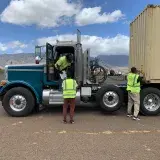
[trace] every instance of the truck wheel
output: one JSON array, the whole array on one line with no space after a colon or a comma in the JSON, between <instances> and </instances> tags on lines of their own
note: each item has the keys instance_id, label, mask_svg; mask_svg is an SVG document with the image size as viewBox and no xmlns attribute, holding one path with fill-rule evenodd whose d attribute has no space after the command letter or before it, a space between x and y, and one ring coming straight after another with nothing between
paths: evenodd
<instances>
[{"instance_id":1,"label":"truck wheel","mask_svg":"<svg viewBox=\"0 0 160 160\"><path fill-rule=\"evenodd\" d=\"M28 89L21 87L15 87L17 88L13 88L8 91L5 95L3 99L3 106L5 110L10 116L17 117L26 116L30 114L34 108L35 104L35 100L32 94Z\"/></svg>"},{"instance_id":2,"label":"truck wheel","mask_svg":"<svg viewBox=\"0 0 160 160\"><path fill-rule=\"evenodd\" d=\"M116 111L117 110L122 106L123 102L123 93L121 89L113 85L108 85L103 87L97 92L96 99L97 102L103 110L110 112Z\"/></svg>"},{"instance_id":3,"label":"truck wheel","mask_svg":"<svg viewBox=\"0 0 160 160\"><path fill-rule=\"evenodd\" d=\"M142 113L142 114L150 116L159 114L160 112L160 90L155 88L146 88L142 90L141 93L141 109L140 109Z\"/></svg>"}]
</instances>

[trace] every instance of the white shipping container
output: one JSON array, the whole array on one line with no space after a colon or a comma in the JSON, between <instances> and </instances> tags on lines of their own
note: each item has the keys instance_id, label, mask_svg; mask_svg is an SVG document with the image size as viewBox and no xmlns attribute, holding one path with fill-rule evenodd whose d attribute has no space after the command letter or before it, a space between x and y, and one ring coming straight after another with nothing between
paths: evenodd
<instances>
[{"instance_id":1,"label":"white shipping container","mask_svg":"<svg viewBox=\"0 0 160 160\"><path fill-rule=\"evenodd\" d=\"M144 73L145 78L152 83L160 83L160 6L158 5L148 5L141 14L138 15L132 23L131 21L130 28L130 43L129 64L129 68L133 67L133 66L140 70Z\"/></svg>"}]
</instances>

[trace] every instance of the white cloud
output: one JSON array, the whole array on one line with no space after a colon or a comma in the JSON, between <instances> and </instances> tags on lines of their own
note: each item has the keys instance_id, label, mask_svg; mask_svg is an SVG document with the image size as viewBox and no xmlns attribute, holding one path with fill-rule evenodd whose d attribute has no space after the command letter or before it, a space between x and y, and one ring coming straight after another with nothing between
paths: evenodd
<instances>
[{"instance_id":1,"label":"white cloud","mask_svg":"<svg viewBox=\"0 0 160 160\"><path fill-rule=\"evenodd\" d=\"M17 49L14 53L16 54L21 53L23 53L23 50L19 49L18 51Z\"/></svg>"},{"instance_id":2,"label":"white cloud","mask_svg":"<svg viewBox=\"0 0 160 160\"><path fill-rule=\"evenodd\" d=\"M129 25L131 22L130 20L127 20L122 23L125 24Z\"/></svg>"},{"instance_id":3,"label":"white cloud","mask_svg":"<svg viewBox=\"0 0 160 160\"><path fill-rule=\"evenodd\" d=\"M8 48L4 45L6 44L0 43L0 51L6 51L7 49Z\"/></svg>"},{"instance_id":4,"label":"white cloud","mask_svg":"<svg viewBox=\"0 0 160 160\"><path fill-rule=\"evenodd\" d=\"M5 51L9 49L23 48L26 48L27 46L27 44L25 44L19 41L13 41L6 43L1 43L0 41L0 51Z\"/></svg>"},{"instance_id":5,"label":"white cloud","mask_svg":"<svg viewBox=\"0 0 160 160\"><path fill-rule=\"evenodd\" d=\"M69 2L66 1L68 0L12 0L2 13L0 18L2 22L6 22L19 25L30 25L34 24L43 27L54 27L63 24L68 23L68 18L72 18L71 17L79 12L81 6L79 2L78 4L78 0L77 1L77 3ZM64 18L66 17L67 19Z\"/></svg>"},{"instance_id":6,"label":"white cloud","mask_svg":"<svg viewBox=\"0 0 160 160\"><path fill-rule=\"evenodd\" d=\"M19 41L11 41L13 42L9 42L7 45L8 47L13 49L16 48L26 48L27 46L27 44L25 44Z\"/></svg>"},{"instance_id":7,"label":"white cloud","mask_svg":"<svg viewBox=\"0 0 160 160\"><path fill-rule=\"evenodd\" d=\"M98 24L105 23L112 23L117 21L124 17L124 15L120 10L116 10L111 13L102 13L101 15L101 7L96 7L92 8L85 8L78 13L75 18L75 23L80 26L82 26L92 24L96 24L100 23Z\"/></svg>"},{"instance_id":8,"label":"white cloud","mask_svg":"<svg viewBox=\"0 0 160 160\"><path fill-rule=\"evenodd\" d=\"M76 24L79 26L82 26L91 24L112 23L117 21L123 17L124 17L124 15L120 10L116 10L110 13L101 13L101 7L87 8L82 8L81 0L71 0L73 1L65 0L11 0L10 4L3 11L0 16L1 21L4 22L20 25L36 25L40 27L56 27L62 25L68 24L72 24L74 19Z\"/></svg>"},{"instance_id":9,"label":"white cloud","mask_svg":"<svg viewBox=\"0 0 160 160\"><path fill-rule=\"evenodd\" d=\"M124 35L119 34L114 37L106 37L106 38L94 36L84 35L83 34L81 40L82 38L83 49L85 49L90 48L92 57L93 56L96 56L102 54L128 54L129 50L129 37ZM66 35L60 35L56 37L57 36L51 37L46 37L38 39L37 42L39 45L43 45L47 42L52 43L50 44L55 44L58 37L58 40L71 40L75 41L76 39L76 35L68 34L64 34Z\"/></svg>"}]
</instances>

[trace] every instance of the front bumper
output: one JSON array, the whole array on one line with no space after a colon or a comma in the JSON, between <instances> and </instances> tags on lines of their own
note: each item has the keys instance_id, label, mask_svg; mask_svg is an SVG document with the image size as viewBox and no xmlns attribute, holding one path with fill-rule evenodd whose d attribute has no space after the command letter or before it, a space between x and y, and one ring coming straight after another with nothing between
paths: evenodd
<instances>
[{"instance_id":1,"label":"front bumper","mask_svg":"<svg viewBox=\"0 0 160 160\"><path fill-rule=\"evenodd\" d=\"M8 83L8 81L6 80L1 80L0 83L0 96L2 93L4 88Z\"/></svg>"},{"instance_id":2,"label":"front bumper","mask_svg":"<svg viewBox=\"0 0 160 160\"><path fill-rule=\"evenodd\" d=\"M2 89L3 91L3 86L0 86L0 96L1 94Z\"/></svg>"},{"instance_id":3,"label":"front bumper","mask_svg":"<svg viewBox=\"0 0 160 160\"><path fill-rule=\"evenodd\" d=\"M3 86L0 86L0 101L2 101L2 94Z\"/></svg>"}]
</instances>

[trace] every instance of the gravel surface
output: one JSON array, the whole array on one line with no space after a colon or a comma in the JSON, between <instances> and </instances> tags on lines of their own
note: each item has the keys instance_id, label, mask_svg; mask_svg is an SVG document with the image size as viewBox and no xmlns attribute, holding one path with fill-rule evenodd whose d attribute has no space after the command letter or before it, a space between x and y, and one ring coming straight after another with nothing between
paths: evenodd
<instances>
[{"instance_id":1,"label":"gravel surface","mask_svg":"<svg viewBox=\"0 0 160 160\"><path fill-rule=\"evenodd\" d=\"M126 107L125 107L118 111L111 114L105 114L96 109L91 105L85 105L76 107L75 124L62 124L62 107L58 106L51 108L47 108L38 113L35 113L27 117L19 118L15 118L8 116L0 104L0 160L98 160L153 160L159 160L160 154L159 152L160 148L159 138L160 140L160 124L159 126L160 116L150 117L141 116L141 121L134 121L130 118L126 117Z\"/></svg>"},{"instance_id":2,"label":"gravel surface","mask_svg":"<svg viewBox=\"0 0 160 160\"><path fill-rule=\"evenodd\" d=\"M123 108L119 111L108 115L100 112L100 111L89 106L76 107L75 124L62 124L62 107L47 108L39 113L30 115L32 116L21 118L17 118L9 117L5 112L1 106L0 109L0 151L1 149L0 160L72 160L70 159L79 160L119 160L159 160L160 155L159 151L160 147L159 141L160 137L160 127L159 123L160 117L147 117L141 116L141 121L134 121L130 118L126 117L125 108Z\"/></svg>"}]
</instances>

